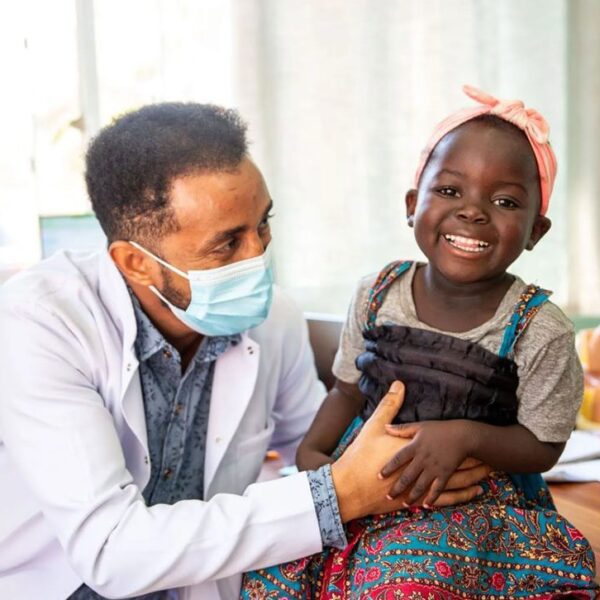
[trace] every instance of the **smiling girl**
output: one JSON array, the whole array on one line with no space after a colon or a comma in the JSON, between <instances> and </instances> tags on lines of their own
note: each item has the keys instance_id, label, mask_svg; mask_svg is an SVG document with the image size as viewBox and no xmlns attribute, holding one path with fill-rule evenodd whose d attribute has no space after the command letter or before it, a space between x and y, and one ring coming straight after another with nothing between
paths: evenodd
<instances>
[{"instance_id":1,"label":"smiling girl","mask_svg":"<svg viewBox=\"0 0 600 600\"><path fill-rule=\"evenodd\" d=\"M571 432L582 395L582 371L574 350L573 325L549 299L550 293L506 271L525 249L532 250L552 225L546 215L557 168L544 118L518 101L501 101L467 86L464 91L479 105L453 114L437 127L422 156L413 187L406 195L407 220L428 263L397 261L361 281L352 302L333 369L336 381L297 453L298 468L313 470L343 452L395 379L405 383L405 400L388 433L405 438L407 443L381 471L382 478L402 470L390 489L390 496L404 495L405 511L353 521L346 528L348 545L342 549L327 548L322 554L245 577L245 597L352 598L595 598L594 559L588 543L575 528L558 514L540 474L556 463ZM466 505L437 509L434 503L452 475L467 459L484 462L495 471L482 485L482 494Z\"/></svg>"}]
</instances>

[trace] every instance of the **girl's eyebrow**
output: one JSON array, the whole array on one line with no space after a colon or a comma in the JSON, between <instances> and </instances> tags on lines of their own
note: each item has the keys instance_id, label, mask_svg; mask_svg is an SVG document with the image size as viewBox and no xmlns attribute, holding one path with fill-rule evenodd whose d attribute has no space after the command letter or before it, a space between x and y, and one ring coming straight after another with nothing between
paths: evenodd
<instances>
[{"instance_id":1,"label":"girl's eyebrow","mask_svg":"<svg viewBox=\"0 0 600 600\"><path fill-rule=\"evenodd\" d=\"M514 181L500 181L496 183L498 184L496 185L505 186L512 186L519 187L524 193L527 197L528 193L526 187L521 184L521 183Z\"/></svg>"},{"instance_id":2,"label":"girl's eyebrow","mask_svg":"<svg viewBox=\"0 0 600 600\"><path fill-rule=\"evenodd\" d=\"M529 195L528 194L526 187L520 183L515 181L498 181L496 185L507 186L515 186L520 188L525 194L525 195ZM446 168L439 170L436 175L449 174L458 177L463 177L465 176L462 172Z\"/></svg>"},{"instance_id":3,"label":"girl's eyebrow","mask_svg":"<svg viewBox=\"0 0 600 600\"><path fill-rule=\"evenodd\" d=\"M461 172L446 168L444 168L439 171L438 171L437 175L444 174L448 174L453 175L459 177L464 177L464 174Z\"/></svg>"}]
</instances>

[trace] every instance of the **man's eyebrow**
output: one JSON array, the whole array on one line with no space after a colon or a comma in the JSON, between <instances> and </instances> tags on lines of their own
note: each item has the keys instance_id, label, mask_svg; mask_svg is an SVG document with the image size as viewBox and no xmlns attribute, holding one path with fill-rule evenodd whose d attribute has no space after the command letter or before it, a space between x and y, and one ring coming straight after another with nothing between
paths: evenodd
<instances>
[{"instance_id":1,"label":"man's eyebrow","mask_svg":"<svg viewBox=\"0 0 600 600\"><path fill-rule=\"evenodd\" d=\"M216 233L212 238L207 241L205 247L210 248L220 244L243 232L247 228L244 226L240 226L235 228Z\"/></svg>"},{"instance_id":2,"label":"man's eyebrow","mask_svg":"<svg viewBox=\"0 0 600 600\"><path fill-rule=\"evenodd\" d=\"M206 246L208 248L216 246L242 233L246 230L246 226L241 226L230 229L216 233L211 239L207 241ZM263 220L269 213L273 207L273 200L271 199L266 209L263 214Z\"/></svg>"}]
</instances>

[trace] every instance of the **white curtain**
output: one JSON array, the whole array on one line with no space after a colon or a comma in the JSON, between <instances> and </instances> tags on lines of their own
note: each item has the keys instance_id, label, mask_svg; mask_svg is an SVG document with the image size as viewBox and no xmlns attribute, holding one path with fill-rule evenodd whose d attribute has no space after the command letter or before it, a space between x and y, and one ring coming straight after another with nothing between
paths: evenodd
<instances>
[{"instance_id":1,"label":"white curtain","mask_svg":"<svg viewBox=\"0 0 600 600\"><path fill-rule=\"evenodd\" d=\"M568 301L573 312L587 314L600 314L600 2L593 0L576 0L569 3L568 54L569 58L568 97L568 185L564 200L569 244L568 248L569 256Z\"/></svg>"},{"instance_id":2,"label":"white curtain","mask_svg":"<svg viewBox=\"0 0 600 600\"><path fill-rule=\"evenodd\" d=\"M545 240L531 253L526 253L513 268L526 279L555 290L555 301L578 308L579 298L569 295L568 211L567 150L569 3L564 0L434 0L373 2L368 0L285 0L235 1L237 53L236 102L251 125L254 156L265 173L276 205L274 227L279 281L290 290L305 309L343 313L357 279L396 258L420 257L404 215L404 195L411 183L419 152L435 123L452 110L472 102L461 93L462 83L471 83L501 97L517 97L544 113L552 127L551 137L558 156L560 171L549 215L555 224ZM584 24L596 28L597 20ZM596 168L588 177L599 176Z\"/></svg>"},{"instance_id":3,"label":"white curtain","mask_svg":"<svg viewBox=\"0 0 600 600\"><path fill-rule=\"evenodd\" d=\"M600 207L600 2L593 0L87 0L50 3L39 0L24 0L19 11L6 11L0 21L6 93L0 100L0 114L7 140L0 155L0 282L3 268L31 264L39 255L37 216L89 211L82 180L82 153L92 120L107 124L115 115L149 102L178 99L237 106L249 123L253 155L264 173L275 201L274 237L278 278L305 310L344 313L357 279L396 258L420 258L404 217L404 195L411 183L419 152L434 124L451 110L471 103L461 92L462 83L471 83L501 97L520 97L547 116L560 170L549 213L554 227L532 253L525 253L513 268L520 275L555 291L554 300L574 313L600 313ZM86 114L86 104L94 107L95 115Z\"/></svg>"}]
</instances>

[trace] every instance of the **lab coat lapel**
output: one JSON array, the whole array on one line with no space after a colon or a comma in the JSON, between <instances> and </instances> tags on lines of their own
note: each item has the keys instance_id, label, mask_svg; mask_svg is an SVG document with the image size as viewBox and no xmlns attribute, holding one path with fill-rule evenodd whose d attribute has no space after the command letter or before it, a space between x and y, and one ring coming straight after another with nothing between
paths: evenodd
<instances>
[{"instance_id":1,"label":"lab coat lapel","mask_svg":"<svg viewBox=\"0 0 600 600\"><path fill-rule=\"evenodd\" d=\"M120 363L121 375L121 392L120 396L121 410L125 421L135 437L139 445L135 454L127 452L129 469L138 471L132 475L143 482L149 477L147 434L142 391L138 368L139 364L135 354L134 345L137 332L137 327L132 302L124 281L108 252L103 252L100 257L100 264L99 293L103 303L107 306L121 337L123 350Z\"/></svg>"},{"instance_id":2,"label":"lab coat lapel","mask_svg":"<svg viewBox=\"0 0 600 600\"><path fill-rule=\"evenodd\" d=\"M258 344L249 338L247 334L243 334L240 343L232 347L218 359L215 367L209 417L206 450L204 486L205 491L209 489L219 465L235 433L246 410L255 387L258 371L260 349Z\"/></svg>"}]
</instances>

